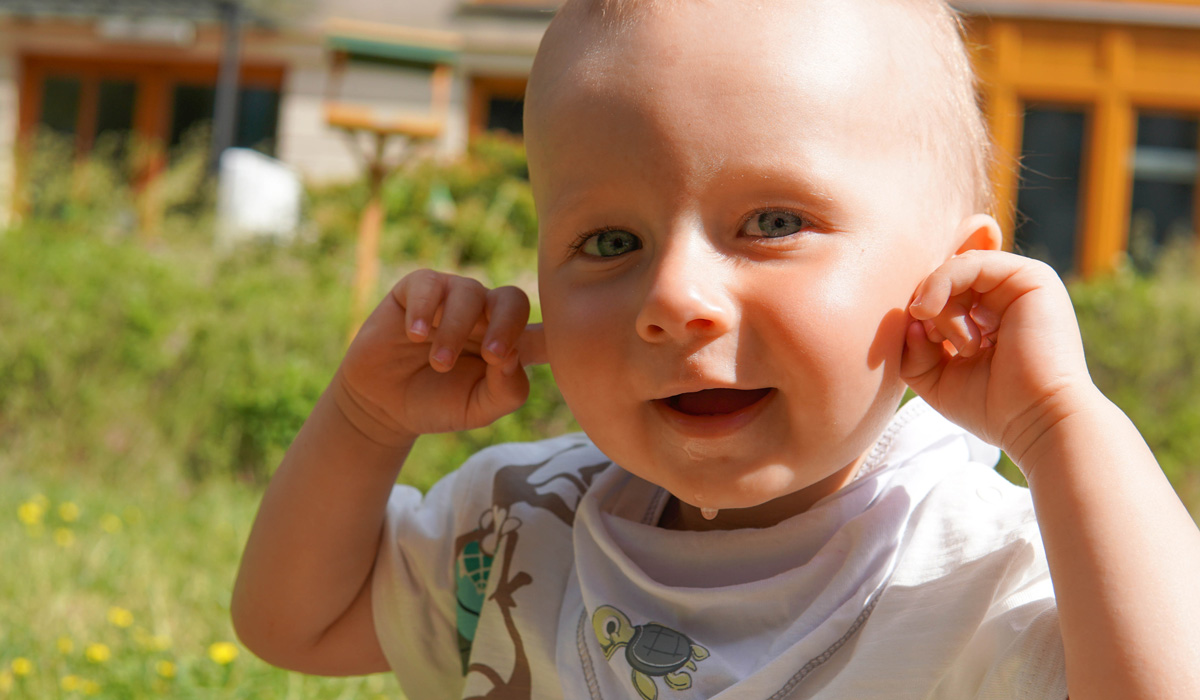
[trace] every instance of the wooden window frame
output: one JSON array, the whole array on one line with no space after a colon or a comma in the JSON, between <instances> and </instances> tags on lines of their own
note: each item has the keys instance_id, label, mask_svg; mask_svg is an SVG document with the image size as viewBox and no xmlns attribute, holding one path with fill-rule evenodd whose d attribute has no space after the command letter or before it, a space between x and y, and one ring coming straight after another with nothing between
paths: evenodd
<instances>
[{"instance_id":1,"label":"wooden window frame","mask_svg":"<svg viewBox=\"0 0 1200 700\"><path fill-rule=\"evenodd\" d=\"M469 86L468 114L469 134L472 139L485 133L489 115L489 101L494 98L515 99L523 100L528 80L526 76L484 76L471 76Z\"/></svg>"}]
</instances>

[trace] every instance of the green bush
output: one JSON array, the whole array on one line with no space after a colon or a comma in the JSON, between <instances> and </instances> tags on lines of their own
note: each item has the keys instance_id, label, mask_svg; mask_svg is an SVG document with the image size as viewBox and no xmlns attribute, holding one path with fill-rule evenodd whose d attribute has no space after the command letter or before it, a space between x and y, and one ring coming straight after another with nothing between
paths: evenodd
<instances>
[{"instance_id":1,"label":"green bush","mask_svg":"<svg viewBox=\"0 0 1200 700\"><path fill-rule=\"evenodd\" d=\"M365 190L356 184L314 190L309 208L320 235L288 247L249 244L221 254L213 250L210 216L195 217L200 161L183 151L160 185L168 210L163 232L151 242L110 227L137 204L132 190L115 187L111 198L72 198L69 189L88 177L112 183L120 167L102 159L85 162L77 175L51 139L39 153L33 214L24 225L0 237L0 329L0 436L10 448L0 458L0 468L94 473L106 476L160 478L230 476L262 483L276 465L339 363L348 331L354 236ZM536 227L521 148L508 142L482 142L468 160L445 165L426 163L390 179L385 193L389 222L384 238L385 277L378 294L407 268L423 265L465 270L495 284L531 279L535 255ZM569 429L573 424L547 368L534 369L530 400L523 410L477 432L425 438L404 478L426 487L484 444L502 440L528 440ZM456 203L444 221L430 217L439 187Z\"/></svg>"},{"instance_id":2,"label":"green bush","mask_svg":"<svg viewBox=\"0 0 1200 700\"><path fill-rule=\"evenodd\" d=\"M494 285L530 279L536 264L536 219L523 148L519 143L500 138L477 140L466 159L448 163L424 161L411 165L386 181L383 191L385 222L380 253L384 267L402 272L417 267L467 271ZM358 216L367 201L367 187L361 182L316 188L311 193L311 211L328 251L352 246L357 234Z\"/></svg>"},{"instance_id":3,"label":"green bush","mask_svg":"<svg viewBox=\"0 0 1200 700\"><path fill-rule=\"evenodd\" d=\"M1154 451L1167 476L1196 512L1200 506L1200 261L1195 246L1179 243L1159 255L1157 265L1144 275L1130 267L1110 276L1071 284L1071 292L1079 319L1090 370L1097 385L1130 416Z\"/></svg>"}]
</instances>

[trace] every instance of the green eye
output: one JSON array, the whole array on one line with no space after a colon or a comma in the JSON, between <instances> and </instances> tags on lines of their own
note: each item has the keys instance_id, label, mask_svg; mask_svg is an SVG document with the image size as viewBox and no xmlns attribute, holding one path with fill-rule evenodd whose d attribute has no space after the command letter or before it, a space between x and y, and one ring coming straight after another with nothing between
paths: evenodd
<instances>
[{"instance_id":1,"label":"green eye","mask_svg":"<svg viewBox=\"0 0 1200 700\"><path fill-rule=\"evenodd\" d=\"M597 233L589 237L580 248L586 254L598 257L615 257L642 248L641 240L631 233L619 230L610 230Z\"/></svg>"},{"instance_id":2,"label":"green eye","mask_svg":"<svg viewBox=\"0 0 1200 700\"><path fill-rule=\"evenodd\" d=\"M808 223L804 218L794 213L783 210L767 210L754 215L748 222L744 230L750 235L760 236L770 238L782 237L794 234L805 228Z\"/></svg>"}]
</instances>

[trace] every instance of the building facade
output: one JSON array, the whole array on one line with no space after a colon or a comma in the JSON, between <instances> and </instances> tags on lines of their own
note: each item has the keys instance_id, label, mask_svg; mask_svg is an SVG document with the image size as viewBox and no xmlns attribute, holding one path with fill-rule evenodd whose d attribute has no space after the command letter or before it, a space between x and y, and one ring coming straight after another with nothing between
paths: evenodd
<instances>
[{"instance_id":1,"label":"building facade","mask_svg":"<svg viewBox=\"0 0 1200 700\"><path fill-rule=\"evenodd\" d=\"M1001 222L1019 250L1048 260L1063 274L1091 274L1110 269L1126 258L1147 262L1173 238L1195 236L1200 224L1197 141L1200 136L1200 0L953 0L965 19L980 79L981 95L999 151L994 174ZM520 135L523 91L536 46L559 0L277 0L266 20L249 22L243 32L241 106L235 142L274 154L315 181L360 175L363 167L344 130L331 127L331 104L340 108L335 124L387 124L395 115L432 114L438 119L437 144L442 153L459 153L474 133L497 128ZM170 148L211 114L222 36L211 0L0 0L0 203L16 177L11 155L19 141L40 127L70 134L84 152L112 132L127 132Z\"/></svg>"}]
</instances>

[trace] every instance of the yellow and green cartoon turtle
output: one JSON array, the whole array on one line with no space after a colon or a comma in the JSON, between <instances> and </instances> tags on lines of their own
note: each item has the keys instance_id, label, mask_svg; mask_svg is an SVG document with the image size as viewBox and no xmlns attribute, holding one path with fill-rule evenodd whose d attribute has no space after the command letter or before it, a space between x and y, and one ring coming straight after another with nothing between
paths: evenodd
<instances>
[{"instance_id":1,"label":"yellow and green cartoon turtle","mask_svg":"<svg viewBox=\"0 0 1200 700\"><path fill-rule=\"evenodd\" d=\"M610 659L618 648L624 647L626 659L632 669L632 681L635 688L644 700L656 700L658 690L654 678L661 677L672 690L682 690L692 687L692 676L682 669L696 671L695 661L701 661L709 656L708 649L694 643L684 634L655 622L634 626L626 615L615 607L602 604L592 615L593 628L606 658Z\"/></svg>"}]
</instances>

